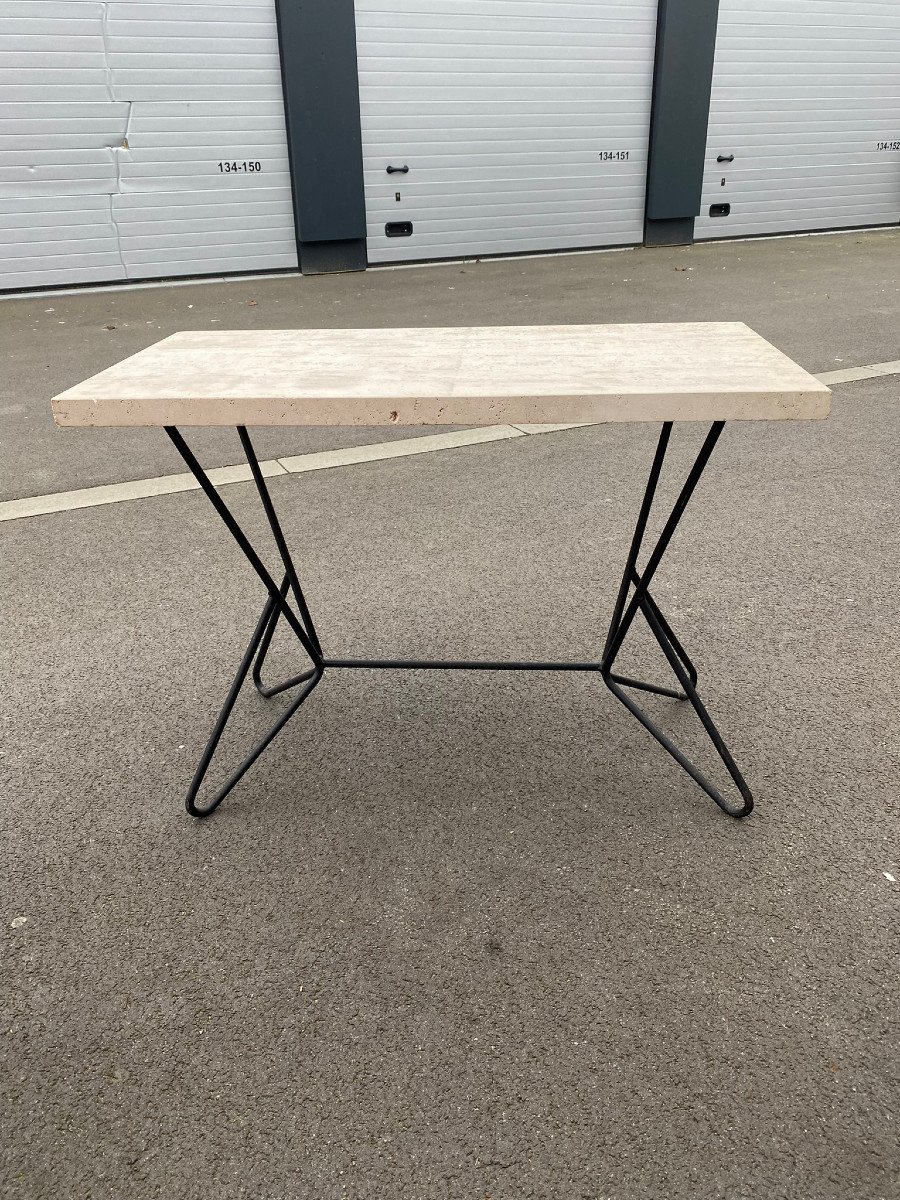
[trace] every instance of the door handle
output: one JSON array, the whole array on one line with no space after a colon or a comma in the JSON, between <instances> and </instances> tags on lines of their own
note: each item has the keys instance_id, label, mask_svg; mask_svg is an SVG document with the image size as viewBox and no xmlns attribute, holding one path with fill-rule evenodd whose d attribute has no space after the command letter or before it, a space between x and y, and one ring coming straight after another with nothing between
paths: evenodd
<instances>
[{"instance_id":1,"label":"door handle","mask_svg":"<svg viewBox=\"0 0 900 1200\"><path fill-rule=\"evenodd\" d=\"M719 155L717 158L717 163L734 162L734 154L732 154L727 156L723 155Z\"/></svg>"},{"instance_id":2,"label":"door handle","mask_svg":"<svg viewBox=\"0 0 900 1200\"><path fill-rule=\"evenodd\" d=\"M387 174L401 173L405 174L409 172L409 166L405 165L398 167L391 165L386 168Z\"/></svg>"}]
</instances>

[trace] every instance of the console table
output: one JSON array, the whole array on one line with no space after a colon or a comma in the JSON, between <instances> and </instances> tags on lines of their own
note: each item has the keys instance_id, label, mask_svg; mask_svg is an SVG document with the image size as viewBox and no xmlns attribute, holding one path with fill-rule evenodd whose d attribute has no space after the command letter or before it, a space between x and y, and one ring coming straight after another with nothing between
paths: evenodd
<instances>
[{"instance_id":1,"label":"console table","mask_svg":"<svg viewBox=\"0 0 900 1200\"><path fill-rule=\"evenodd\" d=\"M830 390L742 323L662 323L568 326L183 332L174 335L53 398L54 419L61 426L163 426L261 581L267 598L191 783L185 804L192 815L203 818L217 807L331 669L594 671L689 775L729 815L742 818L753 809L752 794L698 692L696 667L649 591L673 535L727 421L815 419L828 416ZM601 657L591 662L410 660L349 658L323 648L247 429L248 425L475 425L649 421L662 424ZM235 425L285 571L280 582L272 576L191 450L179 427ZM292 702L229 778L202 803L197 798L218 743L248 673L262 697L293 691ZM690 702L735 785L735 796L725 797L636 701L641 691ZM656 543L639 565L648 520L675 421L711 424ZM616 672L616 659L638 611L643 615L671 668L678 687L660 687ZM262 682L262 668L277 622L284 619L310 662L304 671L270 686Z\"/></svg>"}]
</instances>

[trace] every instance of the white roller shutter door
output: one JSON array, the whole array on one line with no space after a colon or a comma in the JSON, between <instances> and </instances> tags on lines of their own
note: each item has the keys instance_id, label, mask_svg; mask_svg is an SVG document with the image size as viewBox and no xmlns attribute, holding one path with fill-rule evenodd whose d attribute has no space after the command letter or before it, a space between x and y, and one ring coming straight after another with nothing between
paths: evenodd
<instances>
[{"instance_id":1,"label":"white roller shutter door","mask_svg":"<svg viewBox=\"0 0 900 1200\"><path fill-rule=\"evenodd\" d=\"M195 0L191 3L127 0L0 0L0 288L297 267L297 260L273 0Z\"/></svg>"},{"instance_id":2,"label":"white roller shutter door","mask_svg":"<svg viewBox=\"0 0 900 1200\"><path fill-rule=\"evenodd\" d=\"M642 239L657 0L356 0L361 113L370 262L407 260L637 243ZM407 173L387 174L387 166L410 168ZM412 236L403 236L404 222L412 224ZM399 236L385 234L389 224Z\"/></svg>"},{"instance_id":3,"label":"white roller shutter door","mask_svg":"<svg viewBox=\"0 0 900 1200\"><path fill-rule=\"evenodd\" d=\"M900 0L721 0L712 92L702 207L695 236L703 238L887 224L900 221ZM710 216L710 206L731 205L728 215Z\"/></svg>"}]
</instances>

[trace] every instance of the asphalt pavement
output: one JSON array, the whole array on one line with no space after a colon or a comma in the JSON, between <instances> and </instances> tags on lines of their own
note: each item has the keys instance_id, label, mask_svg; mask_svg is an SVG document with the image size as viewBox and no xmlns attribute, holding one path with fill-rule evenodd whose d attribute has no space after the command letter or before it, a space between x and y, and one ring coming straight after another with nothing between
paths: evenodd
<instances>
[{"instance_id":1,"label":"asphalt pavement","mask_svg":"<svg viewBox=\"0 0 900 1200\"><path fill-rule=\"evenodd\" d=\"M215 815L201 824L184 814L182 796L263 601L259 586L200 493L164 496L0 523L0 808L3 823L0 1196L25 1200L232 1200L895 1200L900 1194L897 962L900 885L900 640L898 630L900 375L836 386L831 419L807 423L733 423L726 430L660 574L656 597L699 666L701 690L758 799L743 823L721 814L593 675L332 671ZM4 496L21 496L181 469L158 431L54 431L47 418L49 395L176 328L288 326L742 318L813 371L900 359L900 233L859 234L647 251L0 301L0 340L12 363L5 387ZM595 426L270 480L329 655L589 658L600 651L657 431L649 426ZM214 770L220 777L287 702L244 694ZM280 454L388 436L389 430L268 431L259 453ZM699 761L716 770L689 708L660 698L651 709ZM678 427L662 499L670 502L703 430ZM664 683L668 669L656 647L638 634L627 665ZM238 518L267 546L251 484L227 491ZM279 633L270 677L298 669L303 655ZM202 443L208 465L239 461L217 433Z\"/></svg>"}]
</instances>

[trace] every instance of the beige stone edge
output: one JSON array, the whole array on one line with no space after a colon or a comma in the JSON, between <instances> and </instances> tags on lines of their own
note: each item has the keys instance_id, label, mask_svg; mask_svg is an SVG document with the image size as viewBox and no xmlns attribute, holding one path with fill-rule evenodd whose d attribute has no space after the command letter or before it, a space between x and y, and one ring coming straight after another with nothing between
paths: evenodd
<instances>
[{"instance_id":1,"label":"beige stone edge","mask_svg":"<svg viewBox=\"0 0 900 1200\"><path fill-rule=\"evenodd\" d=\"M269 460L260 463L264 477L302 473L449 449L494 441L584 427L589 423L571 424L527 424L488 426ZM199 489L198 483L190 473L183 473L24 498L0 503L0 522ZM816 378L825 385L832 385L896 374L900 374L900 360L818 374ZM208 474L212 482L219 486L252 481L251 473L246 464L209 469Z\"/></svg>"}]
</instances>

